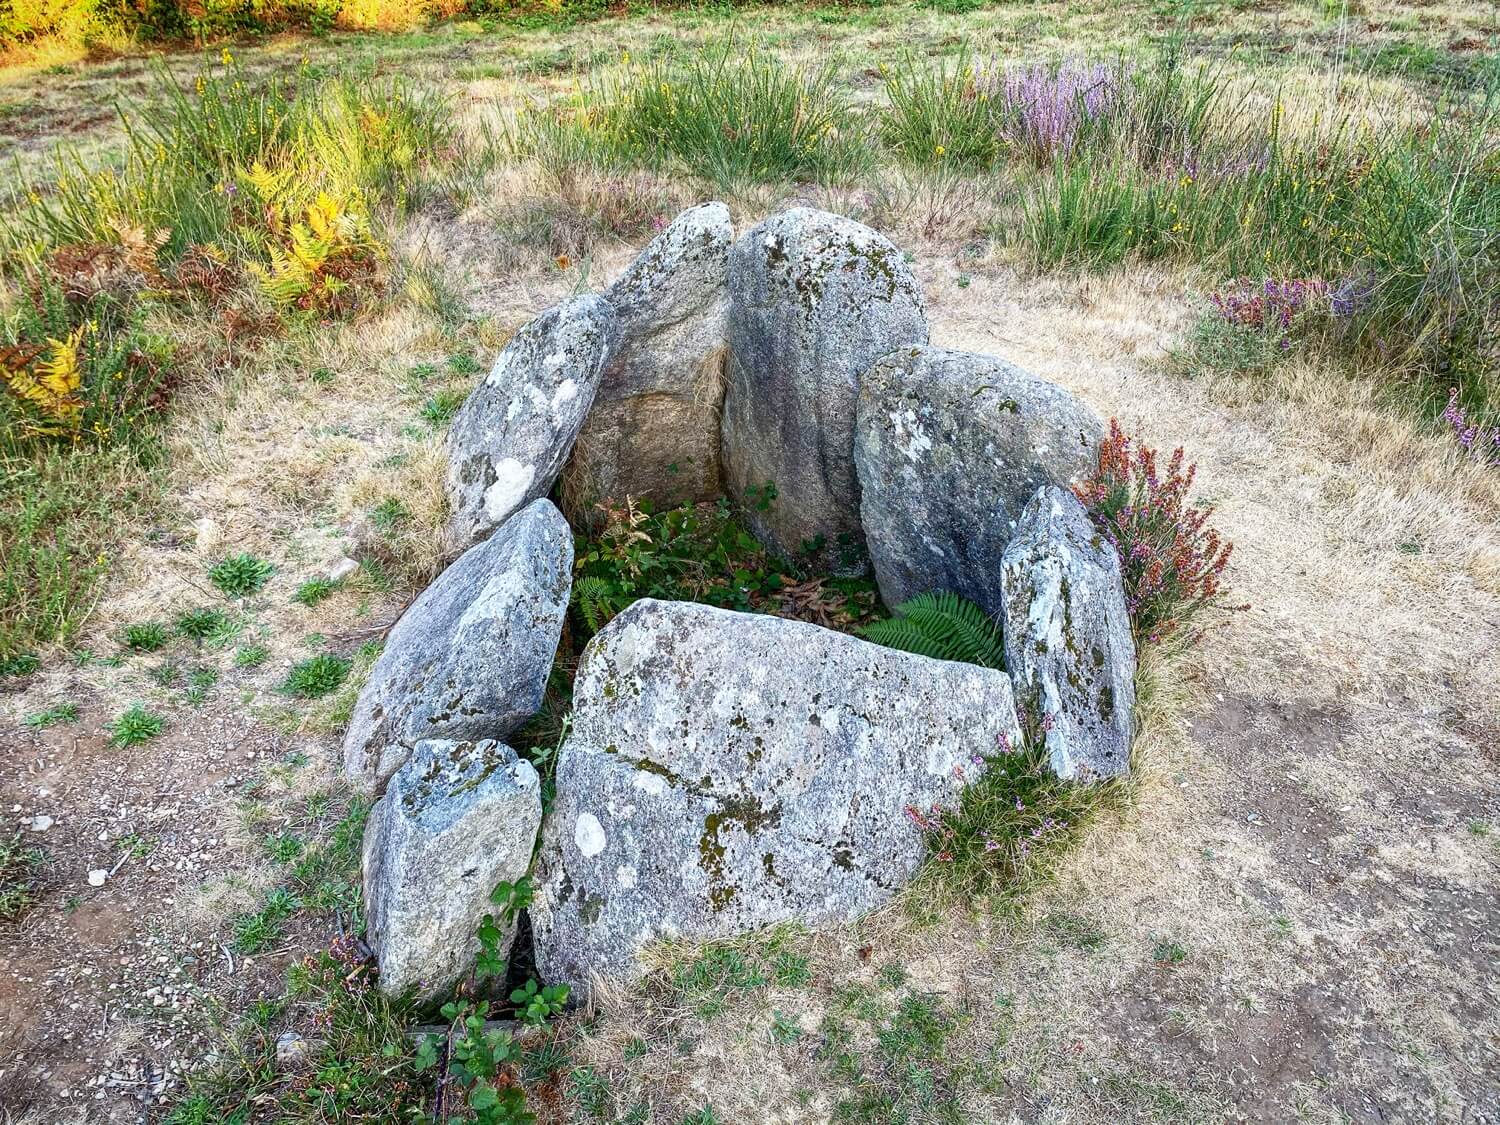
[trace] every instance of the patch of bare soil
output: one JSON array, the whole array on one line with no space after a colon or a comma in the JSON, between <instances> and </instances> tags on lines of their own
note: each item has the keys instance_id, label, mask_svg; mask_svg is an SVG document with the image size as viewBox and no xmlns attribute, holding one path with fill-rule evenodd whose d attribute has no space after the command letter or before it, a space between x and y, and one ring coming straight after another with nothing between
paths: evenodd
<instances>
[{"instance_id":1,"label":"patch of bare soil","mask_svg":"<svg viewBox=\"0 0 1500 1125\"><path fill-rule=\"evenodd\" d=\"M159 738L131 748L114 747L101 727L107 715L77 677L69 694L80 702L80 721L31 734L6 721L0 780L7 830L18 829L47 856L39 876L41 900L16 924L0 929L0 1104L12 1112L39 1111L45 1121L65 1107L83 1105L90 1121L147 1121L179 1091L181 1077L221 1045L213 1026L222 1010L240 1011L258 996L280 995L285 964L296 954L280 949L252 959L234 953L224 911L204 911L198 894L204 877L221 878L228 866L244 867L233 810L236 793L291 748L286 737L224 709L180 714ZM237 889L248 892L252 881L244 875Z\"/></svg>"}]
</instances>

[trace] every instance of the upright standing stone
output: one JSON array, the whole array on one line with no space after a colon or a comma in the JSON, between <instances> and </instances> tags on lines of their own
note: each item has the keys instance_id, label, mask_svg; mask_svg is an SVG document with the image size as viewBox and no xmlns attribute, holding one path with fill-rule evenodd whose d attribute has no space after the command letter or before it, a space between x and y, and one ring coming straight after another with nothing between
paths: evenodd
<instances>
[{"instance_id":1,"label":"upright standing stone","mask_svg":"<svg viewBox=\"0 0 1500 1125\"><path fill-rule=\"evenodd\" d=\"M1043 724L1052 769L1061 778L1101 779L1127 773L1132 738L1136 657L1117 553L1093 526L1083 505L1066 489L1050 485L1040 489L1026 507L1002 558L1005 660L1019 701Z\"/></svg>"},{"instance_id":2,"label":"upright standing stone","mask_svg":"<svg viewBox=\"0 0 1500 1125\"><path fill-rule=\"evenodd\" d=\"M514 882L528 873L541 817L540 785L533 767L507 746L496 741L461 742L429 740L418 743L409 761L393 776L387 794L372 808L363 844L364 897L369 941L377 956L382 990L395 995L414 988L421 997L441 996L468 971L478 950L477 928L485 913L498 913L488 897L500 881ZM502 940L501 953L509 952L515 927Z\"/></svg>"},{"instance_id":3,"label":"upright standing stone","mask_svg":"<svg viewBox=\"0 0 1500 1125\"><path fill-rule=\"evenodd\" d=\"M854 447L861 492L860 513L882 599L891 607L927 591L952 591L976 603L993 616L1002 611L1001 556L1027 503L1043 484L1071 485L1087 476L1095 466L1103 428L1098 416L1070 392L999 358L930 347L902 349L878 360L861 380Z\"/></svg>"},{"instance_id":4,"label":"upright standing stone","mask_svg":"<svg viewBox=\"0 0 1500 1125\"><path fill-rule=\"evenodd\" d=\"M431 738L505 738L539 710L560 637L571 588L573 545L571 528L549 500L535 500L487 540L467 550L420 595L392 629L354 708L343 747L346 772L360 789L377 792L419 741Z\"/></svg>"},{"instance_id":5,"label":"upright standing stone","mask_svg":"<svg viewBox=\"0 0 1500 1125\"><path fill-rule=\"evenodd\" d=\"M720 494L720 419L728 306L726 283L728 254L733 235L729 210L723 203L711 202L683 211L603 294L617 314L621 340L605 370L592 408L577 439L567 472L568 494L590 503L597 500L649 499L658 507L714 499Z\"/></svg>"},{"instance_id":6,"label":"upright standing stone","mask_svg":"<svg viewBox=\"0 0 1500 1125\"><path fill-rule=\"evenodd\" d=\"M472 392L455 418L448 436L449 456L448 489L452 510L448 539L459 551L489 534L532 501L548 494L563 468L618 339L617 317L608 302L593 295L572 298L540 314L520 329L497 358L486 380Z\"/></svg>"},{"instance_id":7,"label":"upright standing stone","mask_svg":"<svg viewBox=\"0 0 1500 1125\"><path fill-rule=\"evenodd\" d=\"M739 239L730 251L729 378L722 429L724 474L729 493L746 507L753 532L782 555L794 556L810 546L818 568L854 574L867 568L859 519L853 440L857 379L877 358L897 348L927 343L928 333L923 296L900 251L883 236L851 220L814 209L796 208L771 217ZM775 499L766 505L766 484L774 484Z\"/></svg>"},{"instance_id":8,"label":"upright standing stone","mask_svg":"<svg viewBox=\"0 0 1500 1125\"><path fill-rule=\"evenodd\" d=\"M984 756L1021 740L1009 681L1003 672L900 652L806 623L688 603L647 600L635 602L589 642L575 680L573 725L559 758L555 802L544 837L531 916L539 968L547 979L587 988L594 973L619 979L634 976L640 947L656 938L720 939L791 918L813 926L844 922L889 900L919 867L927 846L918 824L936 804L951 805Z\"/></svg>"}]
</instances>

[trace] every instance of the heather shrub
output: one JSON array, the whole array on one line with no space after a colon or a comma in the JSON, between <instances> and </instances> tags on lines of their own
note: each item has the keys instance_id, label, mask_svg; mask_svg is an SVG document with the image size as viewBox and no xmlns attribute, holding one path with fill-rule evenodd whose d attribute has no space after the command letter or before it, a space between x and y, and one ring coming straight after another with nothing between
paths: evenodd
<instances>
[{"instance_id":1,"label":"heather shrub","mask_svg":"<svg viewBox=\"0 0 1500 1125\"><path fill-rule=\"evenodd\" d=\"M1326 282L1314 279L1267 279L1258 283L1243 279L1228 283L1210 294L1191 332L1186 348L1175 357L1175 366L1187 373L1263 374L1297 352L1321 330L1326 330L1339 301Z\"/></svg>"},{"instance_id":2,"label":"heather shrub","mask_svg":"<svg viewBox=\"0 0 1500 1125\"><path fill-rule=\"evenodd\" d=\"M1189 498L1197 467L1186 463L1183 448L1175 449L1164 465L1159 464L1157 451L1126 435L1112 418L1108 436L1101 445L1096 473L1075 488L1103 536L1114 546L1120 558L1128 609L1137 642L1189 644L1201 637L1201 620L1213 611L1231 609L1221 582L1233 549L1208 523L1214 509Z\"/></svg>"},{"instance_id":3,"label":"heather shrub","mask_svg":"<svg viewBox=\"0 0 1500 1125\"><path fill-rule=\"evenodd\" d=\"M1486 423L1470 415L1460 400L1460 391L1456 387L1451 389L1441 417L1458 445L1472 461L1500 468L1500 424Z\"/></svg>"}]
</instances>

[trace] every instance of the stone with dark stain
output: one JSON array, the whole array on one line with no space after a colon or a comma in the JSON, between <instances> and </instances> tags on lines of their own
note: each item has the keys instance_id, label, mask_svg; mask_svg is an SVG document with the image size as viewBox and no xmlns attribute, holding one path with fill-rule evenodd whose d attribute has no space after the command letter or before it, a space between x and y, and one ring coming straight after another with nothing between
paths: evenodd
<instances>
[{"instance_id":1,"label":"stone with dark stain","mask_svg":"<svg viewBox=\"0 0 1500 1125\"><path fill-rule=\"evenodd\" d=\"M497 358L487 378L469 396L457 414L447 437L449 460L447 484L452 513L447 535L454 550L461 550L486 537L536 499L547 496L562 471L618 341L617 317L611 305L599 296L572 297L537 316L518 331Z\"/></svg>"},{"instance_id":2,"label":"stone with dark stain","mask_svg":"<svg viewBox=\"0 0 1500 1125\"><path fill-rule=\"evenodd\" d=\"M1128 773L1134 722L1136 656L1117 553L1095 528L1081 502L1066 489L1051 484L1039 490L1025 508L1001 560L1005 660L1020 703L1042 724L1052 770L1061 778L1101 779Z\"/></svg>"},{"instance_id":3,"label":"stone with dark stain","mask_svg":"<svg viewBox=\"0 0 1500 1125\"><path fill-rule=\"evenodd\" d=\"M367 939L377 955L382 990L395 996L411 989L424 998L444 994L468 971L480 946L475 932L483 916L494 911L489 895L500 880L515 882L528 872L541 819L540 783L534 768L504 744L491 740L457 742L437 739L419 742L407 763L392 777L387 793L370 812L363 843L364 902L368 923ZM497 951L505 957L514 938L514 924L502 936Z\"/></svg>"},{"instance_id":4,"label":"stone with dark stain","mask_svg":"<svg viewBox=\"0 0 1500 1125\"><path fill-rule=\"evenodd\" d=\"M930 590L956 592L996 616L1001 610L1000 559L1025 506L1043 484L1073 485L1093 471L1103 430L1098 416L1070 392L999 358L932 347L905 348L880 359L861 379L853 451L860 484L860 515L882 599L891 607Z\"/></svg>"},{"instance_id":5,"label":"stone with dark stain","mask_svg":"<svg viewBox=\"0 0 1500 1125\"><path fill-rule=\"evenodd\" d=\"M565 476L565 494L584 514L597 502L647 499L660 508L678 503L711 500L720 493L720 418L728 308L726 273L733 228L727 206L713 201L683 211L603 294L618 316L619 343L606 366L591 409L578 436Z\"/></svg>"}]
</instances>

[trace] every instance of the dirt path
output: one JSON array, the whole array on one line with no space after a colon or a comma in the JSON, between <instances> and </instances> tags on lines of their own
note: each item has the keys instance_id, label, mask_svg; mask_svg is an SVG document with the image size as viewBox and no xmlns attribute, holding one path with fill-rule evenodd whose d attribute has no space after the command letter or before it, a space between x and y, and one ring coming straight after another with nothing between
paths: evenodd
<instances>
[{"instance_id":1,"label":"dirt path","mask_svg":"<svg viewBox=\"0 0 1500 1125\"><path fill-rule=\"evenodd\" d=\"M907 979L966 1013L960 1049L983 1075L960 1099L974 1119L1059 1122L1144 1120L1481 1121L1500 1116L1500 662L1500 487L1362 401L1360 390L1311 371L1296 379L1301 401L1255 400L1155 373L1152 363L1185 322L1180 284L1145 275L1101 283L1024 279L999 266L959 287L960 266L937 252L918 252L917 267L931 299L934 342L1000 353L1068 386L1159 445L1187 445L1235 549L1233 588L1253 606L1181 664L1182 698L1155 699L1139 807L1127 823L1102 825L1020 917L914 925L895 915L809 942L815 984L736 1005L696 1030L692 1051L625 1051L643 1018L639 997L584 1030L575 1057L611 1076L618 1106L647 1091L662 1122L710 1099L721 1121L827 1120L837 1099L818 1051L766 1047L771 1011L794 1008L809 1031L841 987L873 980L880 965L898 961ZM121 671L93 666L45 673L1 698L0 796L10 821L53 854L42 899L20 928L0 931L0 1105L54 1122L82 1103L96 1120L147 1120L171 1069L201 1061L213 1040L203 1015L219 997L237 1008L276 989L285 964L329 935L298 928L251 961L227 953L233 922L268 876L236 795L255 783L271 826L301 824L330 777L333 740L281 734L261 707L235 703L270 691L270 673L226 674L211 705L179 715L168 738L121 752L99 730L129 689ZM187 545L163 548L112 597L171 597L171 552L185 552L181 570L202 569ZM66 695L80 702L80 723L33 734L19 720ZM527 292L541 307L565 283L547 278ZM131 853L102 889L86 877Z\"/></svg>"}]
</instances>

